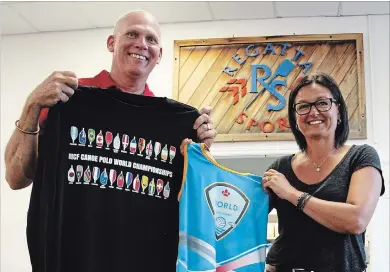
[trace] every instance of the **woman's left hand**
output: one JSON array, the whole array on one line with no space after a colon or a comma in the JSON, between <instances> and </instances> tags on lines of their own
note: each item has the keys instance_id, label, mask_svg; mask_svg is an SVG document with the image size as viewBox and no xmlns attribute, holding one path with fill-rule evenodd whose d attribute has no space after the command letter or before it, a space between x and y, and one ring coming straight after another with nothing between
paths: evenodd
<instances>
[{"instance_id":1,"label":"woman's left hand","mask_svg":"<svg viewBox=\"0 0 390 272\"><path fill-rule=\"evenodd\" d=\"M263 178L263 185L265 190L270 189L280 198L283 199L288 199L291 195L293 193L298 190L291 186L289 182L283 174L273 169L270 169L264 173Z\"/></svg>"}]
</instances>

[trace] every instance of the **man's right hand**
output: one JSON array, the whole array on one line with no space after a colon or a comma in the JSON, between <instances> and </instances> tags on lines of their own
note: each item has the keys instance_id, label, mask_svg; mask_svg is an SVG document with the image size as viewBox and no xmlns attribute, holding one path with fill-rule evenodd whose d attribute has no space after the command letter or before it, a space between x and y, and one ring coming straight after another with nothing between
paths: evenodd
<instances>
[{"instance_id":1,"label":"man's right hand","mask_svg":"<svg viewBox=\"0 0 390 272\"><path fill-rule=\"evenodd\" d=\"M62 72L54 72L39 85L37 86L28 99L28 103L31 105L37 106L39 109L51 107L55 105L59 102L66 103L74 93L74 89L78 88L78 80L75 73L70 71L64 71Z\"/></svg>"},{"instance_id":2,"label":"man's right hand","mask_svg":"<svg viewBox=\"0 0 390 272\"><path fill-rule=\"evenodd\" d=\"M39 130L39 120L42 109L51 107L60 102L67 102L74 93L74 89L78 88L78 80L74 72L54 72L39 85L35 89L29 96L25 105L18 123L19 128L26 131L35 131ZM38 138L33 135L27 134L15 129L7 145L5 153L6 179L12 189L20 189L28 186L33 180L35 173L38 157Z\"/></svg>"}]
</instances>

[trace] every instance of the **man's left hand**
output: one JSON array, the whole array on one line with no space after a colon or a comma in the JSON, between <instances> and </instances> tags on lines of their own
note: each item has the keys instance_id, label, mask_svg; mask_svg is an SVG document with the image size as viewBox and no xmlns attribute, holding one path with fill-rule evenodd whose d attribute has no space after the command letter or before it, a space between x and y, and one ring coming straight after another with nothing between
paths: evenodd
<instances>
[{"instance_id":1,"label":"man's left hand","mask_svg":"<svg viewBox=\"0 0 390 272\"><path fill-rule=\"evenodd\" d=\"M201 143L205 143L208 147L211 147L212 143L213 143L217 133L214 127L213 128L213 123L211 117L212 110L211 107L205 107L200 110L200 115L195 122L194 127L197 131L197 136Z\"/></svg>"}]
</instances>

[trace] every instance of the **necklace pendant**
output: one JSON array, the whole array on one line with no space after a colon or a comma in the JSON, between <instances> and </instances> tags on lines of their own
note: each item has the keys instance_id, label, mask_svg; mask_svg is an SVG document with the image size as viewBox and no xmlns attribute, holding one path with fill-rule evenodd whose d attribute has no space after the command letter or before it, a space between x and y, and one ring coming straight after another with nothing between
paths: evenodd
<instances>
[{"instance_id":1,"label":"necklace pendant","mask_svg":"<svg viewBox=\"0 0 390 272\"><path fill-rule=\"evenodd\" d=\"M318 166L316 169L317 172L320 172L320 168Z\"/></svg>"}]
</instances>

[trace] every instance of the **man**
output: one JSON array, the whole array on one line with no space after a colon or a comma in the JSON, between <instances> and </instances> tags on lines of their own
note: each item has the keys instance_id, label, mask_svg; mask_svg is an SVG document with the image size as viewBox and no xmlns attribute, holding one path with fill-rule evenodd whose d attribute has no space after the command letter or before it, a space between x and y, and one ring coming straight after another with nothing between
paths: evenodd
<instances>
[{"instance_id":1,"label":"man","mask_svg":"<svg viewBox=\"0 0 390 272\"><path fill-rule=\"evenodd\" d=\"M40 128L44 128L44 123L47 117L48 109L59 102L64 103L70 99L78 85L87 85L105 88L115 86L125 92L139 95L154 96L153 92L150 91L146 82L149 75L156 65L160 62L162 55L160 26L156 19L149 13L142 11L132 11L120 18L115 25L114 33L107 38L107 50L113 54L112 64L110 73L104 70L93 78L78 79L74 72L55 72L46 79L31 93L26 102L20 118L16 123L16 128L7 145L5 153L6 179L11 189L23 189L32 183L37 163L38 151L38 136ZM197 131L198 139L211 147L217 131L212 126L210 115L212 110L208 107L200 110L201 115L195 122L194 127Z\"/></svg>"}]
</instances>

